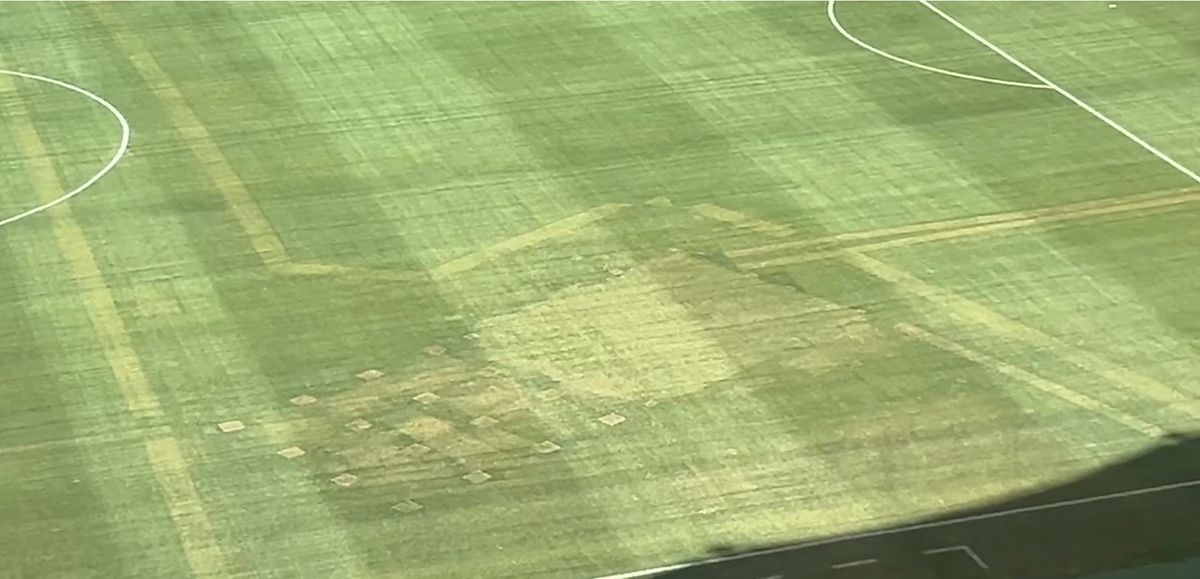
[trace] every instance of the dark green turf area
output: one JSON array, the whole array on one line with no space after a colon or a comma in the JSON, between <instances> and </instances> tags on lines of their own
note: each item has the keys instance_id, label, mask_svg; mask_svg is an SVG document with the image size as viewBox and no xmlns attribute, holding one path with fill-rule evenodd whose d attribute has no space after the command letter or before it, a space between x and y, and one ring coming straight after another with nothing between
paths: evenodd
<instances>
[{"instance_id":1,"label":"dark green turf area","mask_svg":"<svg viewBox=\"0 0 1200 579\"><path fill-rule=\"evenodd\" d=\"M14 3L0 17L0 67L60 79L111 101L133 128L130 148L111 173L68 203L0 228L0 577L406 577L575 578L674 576L980 579L1190 577L1200 515L1192 486L1090 503L1089 497L1198 480L1191 443L1163 439L1200 427L1199 172L1200 11L1185 2L942 3L946 13L1067 91L1004 85L1037 81L918 2L839 2L839 23L862 41L903 59L998 81L990 84L911 68L854 45L831 25L825 2L765 3ZM62 86L0 74L0 220L56 198L87 180L112 156L122 132L110 112ZM959 526L955 518L1079 499L1081 504ZM931 558L924 551L968 545L988 568L955 549ZM692 564L722 554L732 566Z\"/></svg>"}]
</instances>

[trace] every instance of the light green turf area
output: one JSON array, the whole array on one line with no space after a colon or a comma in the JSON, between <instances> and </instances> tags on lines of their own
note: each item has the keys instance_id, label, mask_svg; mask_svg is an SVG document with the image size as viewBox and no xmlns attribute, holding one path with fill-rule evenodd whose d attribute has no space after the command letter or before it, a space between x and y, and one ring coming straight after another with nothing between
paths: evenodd
<instances>
[{"instance_id":1,"label":"light green turf area","mask_svg":"<svg viewBox=\"0 0 1200 579\"><path fill-rule=\"evenodd\" d=\"M763 545L896 523L1057 483L1152 445L1156 432L1200 426L1200 303L1196 299L1200 213L1197 183L1053 91L996 86L930 74L881 59L836 34L821 3L546 4L142 3L11 5L0 20L0 66L67 80L111 100L133 125L132 149L112 173L66 207L0 228L0 577L591 577L700 557L715 545ZM1186 5L1125 3L951 4L946 11L1187 167L1200 170L1199 11ZM120 131L106 111L63 89L11 77L0 85L0 219L86 180L111 155ZM1019 82L1031 79L915 2L840 5L842 25L878 48L934 66ZM971 219L997 213L1028 222L1015 227ZM221 435L216 424L236 418L246 429ZM348 471L359 479L344 489L329 480ZM293 445L307 453L290 461L275 453ZM478 469L493 477L476 485L461 478ZM414 513L389 508L407 500L422 506Z\"/></svg>"}]
</instances>

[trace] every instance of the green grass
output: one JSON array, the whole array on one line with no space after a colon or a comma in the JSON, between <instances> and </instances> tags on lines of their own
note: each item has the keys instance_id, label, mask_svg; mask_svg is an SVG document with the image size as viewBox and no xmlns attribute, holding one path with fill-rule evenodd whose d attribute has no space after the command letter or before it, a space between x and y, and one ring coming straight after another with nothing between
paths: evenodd
<instances>
[{"instance_id":1,"label":"green grass","mask_svg":"<svg viewBox=\"0 0 1200 579\"><path fill-rule=\"evenodd\" d=\"M60 78L110 99L133 125L132 149L113 172L68 206L0 229L0 577L180 577L215 569L214 576L592 577L703 557L716 544L742 548L867 529L938 514L1057 484L1155 444L1129 422L1184 432L1200 423L1200 313L1195 299L1200 210L1192 203L862 250L896 275L835 255L804 261L805 248L770 244L925 223L1193 190L1196 183L1055 92L974 83L904 67L858 48L832 30L823 3L552 4L209 3L197 4L19 5L0 22L0 67ZM1197 12L1179 3L951 4L946 11L1187 167L1200 170ZM16 78L0 95L0 219L85 180L108 158L120 135L108 113L68 91ZM845 27L881 49L937 67L1025 82L1024 73L916 3L847 3L837 9ZM718 220L695 207L716 206L773 224L787 236ZM155 411L131 412L131 371L146 377ZM1016 367L1095 403L1071 403L1015 376ZM281 266L266 265L255 235L277 238L288 253ZM910 323L980 356L960 355L896 328ZM560 222L610 203L623 207L577 228ZM45 146L53 172L39 171L30 142ZM239 418L247 430L218 435L216 423ZM489 435L470 423L484 413L500 421ZM435 450L401 459L394 452L417 442ZM478 467L494 477L476 486L460 478ZM349 489L328 482L347 470L361 478ZM388 508L410 498L425 508L405 515ZM370 367L388 375L366 385L354 375ZM290 462L274 453L294 444L308 453ZM530 448L545 439L563 448L542 456ZM610 428L596 419L613 411L628 419ZM357 434L342 426L359 417L374 425ZM410 399L425 390L443 399L427 406ZM300 393L320 400L301 409L288 402ZM161 453L163 441L178 443L180 461Z\"/></svg>"}]
</instances>

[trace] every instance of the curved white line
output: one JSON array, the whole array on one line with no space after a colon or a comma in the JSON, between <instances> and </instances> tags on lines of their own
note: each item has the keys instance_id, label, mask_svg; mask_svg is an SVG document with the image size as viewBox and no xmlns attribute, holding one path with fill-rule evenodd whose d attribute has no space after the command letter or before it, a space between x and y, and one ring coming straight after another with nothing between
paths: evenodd
<instances>
[{"instance_id":1,"label":"curved white line","mask_svg":"<svg viewBox=\"0 0 1200 579\"><path fill-rule=\"evenodd\" d=\"M47 210L67 201L78 195L96 183L114 168L128 150L131 133L130 125L126 117L113 105L99 96L85 89L66 82L38 75L16 71L0 69L0 74L12 76L48 83L71 91L84 96L105 108L120 124L122 132L120 142L111 159L95 174L80 185L54 200L7 218L0 219L0 227L7 225Z\"/></svg>"},{"instance_id":2,"label":"curved white line","mask_svg":"<svg viewBox=\"0 0 1200 579\"><path fill-rule=\"evenodd\" d=\"M935 73L968 80L1014 87L1038 89L1052 89L1043 83L1029 83L1017 81L1011 81L956 72L918 63L886 52L868 44L849 33L841 24L836 17L835 6L837 0L829 0L827 7L827 15L834 28L844 37L860 47L887 59L912 67Z\"/></svg>"}]
</instances>

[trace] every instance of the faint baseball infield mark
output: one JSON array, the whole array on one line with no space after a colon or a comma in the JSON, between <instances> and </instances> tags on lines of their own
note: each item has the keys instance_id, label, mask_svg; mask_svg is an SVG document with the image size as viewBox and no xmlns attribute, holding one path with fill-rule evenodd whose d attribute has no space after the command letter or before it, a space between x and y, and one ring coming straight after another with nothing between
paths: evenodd
<instances>
[{"instance_id":1,"label":"faint baseball infield mark","mask_svg":"<svg viewBox=\"0 0 1200 579\"><path fill-rule=\"evenodd\" d=\"M117 305L88 239L69 205L63 205L50 214L55 239L91 322L91 329L129 412L139 419L157 425L168 421ZM222 576L226 571L225 561L213 526L202 505L184 452L177 438L168 430L162 434L143 440L145 456L156 481L188 563L194 574L204 577ZM14 116L14 131L27 171L37 190L46 198L62 188L53 159L28 115L23 112ZM64 198L44 199L50 206L61 204Z\"/></svg>"},{"instance_id":2,"label":"faint baseball infield mark","mask_svg":"<svg viewBox=\"0 0 1200 579\"><path fill-rule=\"evenodd\" d=\"M837 259L908 294L932 303L957 325L980 328L991 334L1041 350L1054 351L1059 358L1112 384L1128 388L1142 398L1153 400L1195 419L1200 419L1200 405L1176 389L1091 353L1003 315L982 304L965 298L949 290L925 281L901 269L869 256L864 252L880 248L882 244L872 243L853 248L823 249L812 259ZM760 228L765 222L771 231L779 232L782 226L720 207L720 211L700 211L703 215L741 226ZM1177 205L1182 195L1134 200L1140 208L1145 205L1160 206L1167 197L1173 199L1167 206ZM1154 432L1156 427L1139 421L1136 427L1139 431ZM1183 193L1190 199L1200 198L1200 192ZM974 228L951 230L960 233ZM1073 210L1071 215L1079 215L1081 211ZM1083 212L1090 214L1091 208Z\"/></svg>"},{"instance_id":3,"label":"faint baseball infield mark","mask_svg":"<svg viewBox=\"0 0 1200 579\"><path fill-rule=\"evenodd\" d=\"M984 353L977 351L918 326L906 323L896 324L897 330L909 336L974 363L1024 383L1036 390L1055 397L1088 411L1098 414L1146 436L1157 439L1166 435L1167 431L1156 425L1149 423L1094 398L1086 394Z\"/></svg>"},{"instance_id":4,"label":"faint baseball infield mark","mask_svg":"<svg viewBox=\"0 0 1200 579\"><path fill-rule=\"evenodd\" d=\"M799 239L729 251L725 254L745 266L756 269L803 263L836 257L843 250L871 251L994 234L1018 233L1023 230L1094 218L1110 218L1141 213L1149 214L1180 210L1200 201L1200 190L1188 189L1165 193L1159 192L1075 203L1028 210L1022 210L831 235L808 239ZM691 208L697 213L777 238L801 236L799 232L780 224L771 223L769 228L760 227L761 219L711 205L701 205Z\"/></svg>"},{"instance_id":5,"label":"faint baseball infield mark","mask_svg":"<svg viewBox=\"0 0 1200 579\"><path fill-rule=\"evenodd\" d=\"M1039 351L1053 352L1056 357L1092 374L1103 378L1111 384L1128 390L1137 400L1151 400L1186 415L1191 419L1200 419L1200 404L1179 390L1054 337L941 287L923 280L908 272L862 253L847 251L842 254L845 262L870 275L888 283L905 293L918 297L933 304L958 326L974 326L1009 341L1023 343Z\"/></svg>"}]
</instances>

